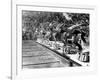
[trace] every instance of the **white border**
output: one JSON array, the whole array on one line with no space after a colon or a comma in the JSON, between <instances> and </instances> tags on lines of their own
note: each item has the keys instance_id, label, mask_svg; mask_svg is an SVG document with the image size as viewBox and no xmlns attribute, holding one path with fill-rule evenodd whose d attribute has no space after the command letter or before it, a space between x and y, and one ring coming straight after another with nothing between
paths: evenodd
<instances>
[{"instance_id":1,"label":"white border","mask_svg":"<svg viewBox=\"0 0 100 80\"><path fill-rule=\"evenodd\" d=\"M81 75L85 74L87 75L88 73L92 73L92 74L96 72L96 67L97 69L96 64L97 66L96 61L96 49L95 42L96 36L95 32L96 30L95 25L96 27L95 19L96 21L95 14L95 8L91 7L90 9L90 7L86 9L84 7L80 9L80 7L75 7L75 9L72 5L73 8L67 8L72 6L64 6L63 8L63 6L56 8L58 7L52 7L48 6L42 7L43 5L41 7L34 5L29 5L28 3L28 6L24 4L18 4L15 6L13 6L13 10L12 13L13 11L12 20L12 54L13 52L12 57L12 76L13 80L15 78L27 79L28 78L36 78L41 77L39 78L46 77L51 77L71 75L78 75L83 74ZM22 48L21 43L22 45L21 39L22 41L21 37L22 33L21 35L22 21L22 13L21 15L22 10L39 11L48 11L53 12L51 11L56 12L70 12L74 13L72 12L79 13L89 13L90 15L90 45L91 43L90 48L90 55L91 55L90 59L91 57L90 61L91 59L90 67L72 67L58 68L42 69L26 69L22 70L21 67L21 63L22 65L21 60L22 60L21 57L22 52L21 50ZM13 5L15 5L14 3ZM17 78L16 76L17 74Z\"/></svg>"}]
</instances>

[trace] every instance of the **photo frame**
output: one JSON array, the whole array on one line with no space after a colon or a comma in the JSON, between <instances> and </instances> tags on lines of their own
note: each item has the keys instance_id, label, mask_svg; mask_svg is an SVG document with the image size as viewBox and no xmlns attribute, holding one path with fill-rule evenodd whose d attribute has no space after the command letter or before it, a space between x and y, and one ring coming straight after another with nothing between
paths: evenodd
<instances>
[{"instance_id":1,"label":"photo frame","mask_svg":"<svg viewBox=\"0 0 100 80\"><path fill-rule=\"evenodd\" d=\"M12 80L17 79L23 79L21 80L28 79L32 79L40 77L40 78L45 77L53 77L60 76L64 77L62 76L79 75L84 75L89 74L93 73L92 74L96 72L97 68L97 65L96 56L97 58L95 42L96 37L95 35L96 27L94 27L96 24L96 9L94 7L88 6L79 6L67 5L55 4L57 5L53 4L44 4L38 5L34 3L28 3L21 1L23 2L12 1L12 18L11 16L12 20L12 54L11 52L12 57L11 66L12 66L11 68L11 72ZM41 69L35 68L37 69L28 68L30 69L26 68L24 69L22 65L23 65L23 60L24 62L22 55L23 57L23 52L22 47L23 49L22 43L23 45L22 38L22 23L23 19L22 18L23 12L26 12L24 11L29 11L33 12L36 11L40 12L38 11L47 12L57 12L61 13L65 12L70 13L77 13L81 14L82 13L89 14L90 16L89 29L90 27L90 51L89 49L90 53L90 59L89 66L75 67L62 67L58 68L60 67L54 68L56 67L50 68L45 68L45 67ZM75 61L76 60L72 58L68 59L73 61L71 62L75 62L75 64L80 63L78 64L84 65L83 63L77 60ZM45 44L44 46L46 46ZM27 13L26 14L27 16Z\"/></svg>"}]
</instances>

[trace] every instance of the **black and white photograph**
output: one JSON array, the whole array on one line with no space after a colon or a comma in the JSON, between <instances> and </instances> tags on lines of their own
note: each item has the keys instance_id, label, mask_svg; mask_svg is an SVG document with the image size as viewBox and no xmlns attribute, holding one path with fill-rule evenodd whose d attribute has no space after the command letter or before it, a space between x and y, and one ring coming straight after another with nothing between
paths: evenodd
<instances>
[{"instance_id":1,"label":"black and white photograph","mask_svg":"<svg viewBox=\"0 0 100 80\"><path fill-rule=\"evenodd\" d=\"M43 4L27 3L23 3L17 2L19 3L13 4L12 13L12 68L12 74L13 80L19 78L18 80L28 80L38 78L42 79L43 78L51 78L55 77L63 79L65 76L65 79L72 76L76 76L77 75L78 77L82 75L94 74L96 72L97 68L97 60L96 62L97 56L97 50L96 45L97 41L96 34L96 17L95 8L91 6L84 6L56 4Z\"/></svg>"},{"instance_id":2,"label":"black and white photograph","mask_svg":"<svg viewBox=\"0 0 100 80\"><path fill-rule=\"evenodd\" d=\"M0 80L100 80L100 57L99 59L100 53L99 47L100 45L100 21L100 1L98 0L1 0L1 8L0 13L1 25L0 30L1 28L1 39L0 44L1 46L0 51L1 55L0 59Z\"/></svg>"},{"instance_id":3,"label":"black and white photograph","mask_svg":"<svg viewBox=\"0 0 100 80\"><path fill-rule=\"evenodd\" d=\"M21 15L22 21L21 25L22 23L22 68L32 69L41 68L49 68L68 67L89 67L90 65L91 58L90 53L90 14L88 13L66 12L58 12L42 11L26 10L22 10Z\"/></svg>"}]
</instances>

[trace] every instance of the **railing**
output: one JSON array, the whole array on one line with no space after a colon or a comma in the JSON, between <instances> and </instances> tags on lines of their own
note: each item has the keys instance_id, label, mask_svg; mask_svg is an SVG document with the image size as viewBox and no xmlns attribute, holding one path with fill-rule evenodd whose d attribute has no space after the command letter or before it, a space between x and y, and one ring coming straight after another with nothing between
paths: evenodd
<instances>
[{"instance_id":1,"label":"railing","mask_svg":"<svg viewBox=\"0 0 100 80\"><path fill-rule=\"evenodd\" d=\"M61 48L63 49L58 50L57 51L55 47L54 49L54 44L58 43L57 42L44 40L39 40L39 38L36 42L45 47L56 53L67 60L68 62L69 60L69 65L70 67L77 66L81 66L83 65L75 61L68 56L64 54L64 52L63 47ZM62 45L60 46L63 46L63 44L59 43L60 44Z\"/></svg>"}]
</instances>

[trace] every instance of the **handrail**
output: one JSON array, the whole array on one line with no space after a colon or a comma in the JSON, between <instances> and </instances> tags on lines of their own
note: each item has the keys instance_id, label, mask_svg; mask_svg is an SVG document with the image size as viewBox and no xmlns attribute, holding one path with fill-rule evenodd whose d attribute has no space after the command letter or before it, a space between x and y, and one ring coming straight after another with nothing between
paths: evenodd
<instances>
[{"instance_id":1,"label":"handrail","mask_svg":"<svg viewBox=\"0 0 100 80\"><path fill-rule=\"evenodd\" d=\"M46 46L38 42L35 42L43 46L56 53L62 57L70 61L70 64L72 64L72 65L69 65L72 66L74 62L74 64L75 64L79 66L83 66L82 65L78 63L71 59L70 58L69 56L65 56L63 55L59 52Z\"/></svg>"}]
</instances>

